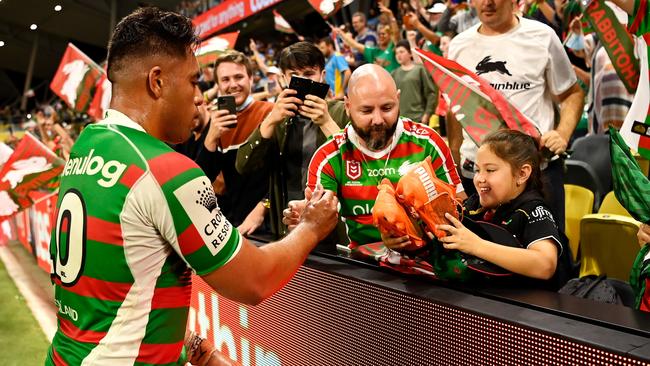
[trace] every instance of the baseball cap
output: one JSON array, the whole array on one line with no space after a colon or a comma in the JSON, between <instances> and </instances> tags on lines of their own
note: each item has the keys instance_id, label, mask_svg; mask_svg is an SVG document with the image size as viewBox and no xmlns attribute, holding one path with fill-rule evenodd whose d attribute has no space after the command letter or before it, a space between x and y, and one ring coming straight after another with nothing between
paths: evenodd
<instances>
[{"instance_id":1,"label":"baseball cap","mask_svg":"<svg viewBox=\"0 0 650 366\"><path fill-rule=\"evenodd\" d=\"M427 12L435 14L443 13L447 8L443 3L437 3L427 10Z\"/></svg>"},{"instance_id":2,"label":"baseball cap","mask_svg":"<svg viewBox=\"0 0 650 366\"><path fill-rule=\"evenodd\" d=\"M279 75L281 74L281 70L276 66L271 66L267 68L267 73L271 74L275 74Z\"/></svg>"}]
</instances>

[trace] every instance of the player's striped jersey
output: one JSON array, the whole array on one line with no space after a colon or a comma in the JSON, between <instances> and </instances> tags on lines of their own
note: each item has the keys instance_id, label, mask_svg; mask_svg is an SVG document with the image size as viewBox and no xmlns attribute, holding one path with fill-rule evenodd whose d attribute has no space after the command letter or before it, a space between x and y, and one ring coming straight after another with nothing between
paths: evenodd
<instances>
[{"instance_id":1,"label":"player's striped jersey","mask_svg":"<svg viewBox=\"0 0 650 366\"><path fill-rule=\"evenodd\" d=\"M191 292L190 267L200 275L209 273L225 264L235 256L241 246L242 238L219 211L211 183L193 162L145 132L143 128L121 113L110 109L106 119L85 129L74 146L61 177L56 219L51 238L51 252L58 322L58 329L48 353L46 365L175 365L184 363L183 343Z\"/></svg>"},{"instance_id":2,"label":"player's striped jersey","mask_svg":"<svg viewBox=\"0 0 650 366\"><path fill-rule=\"evenodd\" d=\"M442 138L430 127L401 117L397 122L396 128L391 144L381 151L372 151L360 145L360 138L350 124L340 133L336 134L316 151L309 165L309 175L307 185L313 189L317 183L321 184L324 188L336 192L341 205L340 213L344 218L348 231L348 235L352 245L360 245L381 241L379 232L373 224L371 211L378 193L377 185L383 178L387 178L395 185L401 177L415 164L431 155L432 166L437 177L446 182L456 185L458 191L463 190L450 150Z\"/></svg>"}]
</instances>

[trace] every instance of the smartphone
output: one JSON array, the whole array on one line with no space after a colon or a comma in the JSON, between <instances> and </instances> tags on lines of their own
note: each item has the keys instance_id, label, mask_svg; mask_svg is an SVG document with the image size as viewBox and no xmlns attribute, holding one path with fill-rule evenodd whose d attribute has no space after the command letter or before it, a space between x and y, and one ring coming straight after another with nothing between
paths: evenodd
<instances>
[{"instance_id":1,"label":"smartphone","mask_svg":"<svg viewBox=\"0 0 650 366\"><path fill-rule=\"evenodd\" d=\"M312 82L309 94L314 95L322 99L326 98L330 89L329 85L330 84L313 81Z\"/></svg>"},{"instance_id":2,"label":"smartphone","mask_svg":"<svg viewBox=\"0 0 650 366\"><path fill-rule=\"evenodd\" d=\"M292 76L290 83L289 88L297 91L296 97L304 101L306 95L310 94L318 97L322 99L326 98L329 91L329 84L317 82L310 79L296 76Z\"/></svg>"},{"instance_id":3,"label":"smartphone","mask_svg":"<svg viewBox=\"0 0 650 366\"><path fill-rule=\"evenodd\" d=\"M290 80L289 89L293 89L297 92L294 96L299 99L303 101L305 100L305 96L310 93L310 91L312 80L310 79L297 76L292 76Z\"/></svg>"},{"instance_id":4,"label":"smartphone","mask_svg":"<svg viewBox=\"0 0 650 366\"><path fill-rule=\"evenodd\" d=\"M224 95L226 96L221 96L217 97L216 101L217 109L220 110L228 110L229 114L235 114L236 116L236 110L235 97L231 95ZM230 128L235 128L237 124L232 124L234 125L227 126Z\"/></svg>"}]
</instances>

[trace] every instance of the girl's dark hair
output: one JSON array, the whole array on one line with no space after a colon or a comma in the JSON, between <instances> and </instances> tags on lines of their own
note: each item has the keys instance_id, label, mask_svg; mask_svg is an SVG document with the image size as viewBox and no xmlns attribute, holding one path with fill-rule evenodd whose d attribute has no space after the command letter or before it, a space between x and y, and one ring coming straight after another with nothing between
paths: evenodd
<instances>
[{"instance_id":1,"label":"girl's dark hair","mask_svg":"<svg viewBox=\"0 0 650 366\"><path fill-rule=\"evenodd\" d=\"M514 173L520 169L524 164L530 164L532 168L531 174L526 183L526 190L536 190L541 193L543 192L543 185L541 177L541 155L538 141L532 137L516 130L504 129L493 132L484 137L480 146L488 146L492 152L500 158L509 163Z\"/></svg>"},{"instance_id":2,"label":"girl's dark hair","mask_svg":"<svg viewBox=\"0 0 650 366\"><path fill-rule=\"evenodd\" d=\"M115 28L108 46L107 74L110 81L114 82L116 74L127 68L129 64L137 63L139 58L154 54L159 55L182 58L187 56L189 49L196 47L199 40L196 34L191 19L179 14L162 10L155 7L142 7L122 19Z\"/></svg>"}]
</instances>

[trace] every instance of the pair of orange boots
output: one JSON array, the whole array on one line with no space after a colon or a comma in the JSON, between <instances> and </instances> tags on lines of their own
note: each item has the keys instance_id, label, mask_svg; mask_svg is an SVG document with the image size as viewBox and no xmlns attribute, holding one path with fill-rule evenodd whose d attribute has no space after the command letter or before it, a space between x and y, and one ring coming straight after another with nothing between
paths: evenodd
<instances>
[{"instance_id":1,"label":"pair of orange boots","mask_svg":"<svg viewBox=\"0 0 650 366\"><path fill-rule=\"evenodd\" d=\"M454 186L443 181L436 177L431 166L431 158L427 157L424 161L417 164L401 177L395 189L389 180L384 178L378 186L379 191L372 211L374 225L385 235L395 237L409 235L412 244L403 249L407 251L417 250L425 246L427 241L425 230L431 232L438 238L446 236L446 232L436 229L436 225L450 223L445 217L445 213L449 213L459 219L458 203L455 198L456 191Z\"/></svg>"}]
</instances>

